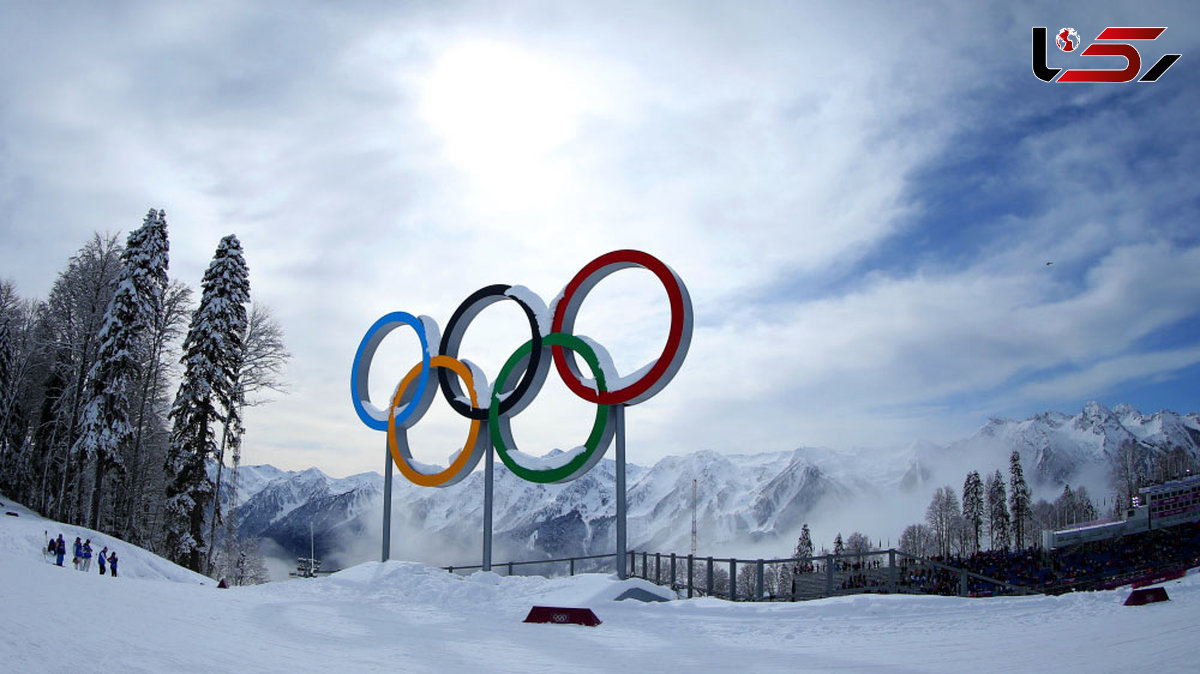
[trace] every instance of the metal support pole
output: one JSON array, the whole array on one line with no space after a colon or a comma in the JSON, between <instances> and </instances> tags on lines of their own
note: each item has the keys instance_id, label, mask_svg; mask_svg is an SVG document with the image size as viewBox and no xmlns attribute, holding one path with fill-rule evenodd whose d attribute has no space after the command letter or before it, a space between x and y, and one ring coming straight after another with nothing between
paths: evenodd
<instances>
[{"instance_id":1,"label":"metal support pole","mask_svg":"<svg viewBox=\"0 0 1200 674\"><path fill-rule=\"evenodd\" d=\"M487 442L485 458L483 532L482 571L491 571L492 563L493 498L494 453L490 440ZM511 564L508 572L511 576Z\"/></svg>"},{"instance_id":2,"label":"metal support pole","mask_svg":"<svg viewBox=\"0 0 1200 674\"><path fill-rule=\"evenodd\" d=\"M737 600L737 576L736 572L737 562L736 558L731 558L729 564L729 599L732 603Z\"/></svg>"},{"instance_id":3,"label":"metal support pole","mask_svg":"<svg viewBox=\"0 0 1200 674\"><path fill-rule=\"evenodd\" d=\"M655 584L661 584L661 553L655 552L655 569L654 580Z\"/></svg>"},{"instance_id":4,"label":"metal support pole","mask_svg":"<svg viewBox=\"0 0 1200 674\"><path fill-rule=\"evenodd\" d=\"M827 596L833 596L834 592L834 556L831 554L826 556L826 569L827 573L826 592Z\"/></svg>"},{"instance_id":5,"label":"metal support pole","mask_svg":"<svg viewBox=\"0 0 1200 674\"><path fill-rule=\"evenodd\" d=\"M893 549L889 551L889 593L896 594L897 588L896 551Z\"/></svg>"},{"instance_id":6,"label":"metal support pole","mask_svg":"<svg viewBox=\"0 0 1200 674\"><path fill-rule=\"evenodd\" d=\"M687 558L687 598L693 598L694 594L694 577L693 566L694 556L690 553Z\"/></svg>"},{"instance_id":7,"label":"metal support pole","mask_svg":"<svg viewBox=\"0 0 1200 674\"><path fill-rule=\"evenodd\" d=\"M623 562L625 552L627 548L627 525L625 431L625 406L620 404L612 407L612 412L615 416L615 441L616 447L615 466L616 528L616 537L617 559L621 561L617 570L618 579L625 580L628 574Z\"/></svg>"},{"instance_id":8,"label":"metal support pole","mask_svg":"<svg viewBox=\"0 0 1200 674\"><path fill-rule=\"evenodd\" d=\"M764 579L764 559L757 559L756 578L756 598L758 601L762 601L764 597L765 584Z\"/></svg>"},{"instance_id":9,"label":"metal support pole","mask_svg":"<svg viewBox=\"0 0 1200 674\"><path fill-rule=\"evenodd\" d=\"M392 506L393 461L385 438L384 494L382 536L382 545L381 562L387 562L390 558L390 537Z\"/></svg>"},{"instance_id":10,"label":"metal support pole","mask_svg":"<svg viewBox=\"0 0 1200 674\"><path fill-rule=\"evenodd\" d=\"M708 596L714 596L714 561L711 556L707 558L707 582L706 587Z\"/></svg>"},{"instance_id":11,"label":"metal support pole","mask_svg":"<svg viewBox=\"0 0 1200 674\"><path fill-rule=\"evenodd\" d=\"M670 583L669 585L673 590L676 586L677 573L676 562L676 553L670 553Z\"/></svg>"}]
</instances>

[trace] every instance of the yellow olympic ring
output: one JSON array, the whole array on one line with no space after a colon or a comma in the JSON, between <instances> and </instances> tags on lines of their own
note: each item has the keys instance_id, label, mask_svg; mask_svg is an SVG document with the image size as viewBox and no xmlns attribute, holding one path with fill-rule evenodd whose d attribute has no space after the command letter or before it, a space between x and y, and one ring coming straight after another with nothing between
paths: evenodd
<instances>
[{"instance_id":1,"label":"yellow olympic ring","mask_svg":"<svg viewBox=\"0 0 1200 674\"><path fill-rule=\"evenodd\" d=\"M388 414L387 439L391 456L403 475L414 484L429 487L446 486L453 484L469 474L480 457L482 450L480 442L484 420L472 420L467 441L454 461L446 469L432 474L419 471L412 465L413 459L407 440L398 443L395 414ZM430 368L442 367L452 371L463 379L473 407L479 407L474 387L474 378L469 368L462 362L449 356L439 355L430 360ZM392 400L391 410L399 408L413 380L419 377L424 367L424 363L417 363L399 383ZM399 432L406 434L407 424L403 424ZM422 407L419 400L413 406ZM412 416L420 417L424 410ZM430 388L430 395L436 389ZM415 423L414 417L410 422Z\"/></svg>"}]
</instances>

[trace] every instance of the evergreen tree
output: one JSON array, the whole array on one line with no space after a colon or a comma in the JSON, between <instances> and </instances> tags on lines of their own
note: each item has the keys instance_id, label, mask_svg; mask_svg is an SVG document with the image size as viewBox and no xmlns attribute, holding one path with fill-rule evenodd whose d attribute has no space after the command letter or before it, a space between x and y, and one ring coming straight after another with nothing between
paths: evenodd
<instances>
[{"instance_id":1,"label":"evergreen tree","mask_svg":"<svg viewBox=\"0 0 1200 674\"><path fill-rule=\"evenodd\" d=\"M1052 509L1053 523L1060 528L1074 525L1094 520L1097 515L1094 505L1088 495L1086 487L1081 487L1077 490L1072 490L1069 484L1066 484L1062 493L1054 503Z\"/></svg>"},{"instance_id":2,"label":"evergreen tree","mask_svg":"<svg viewBox=\"0 0 1200 674\"><path fill-rule=\"evenodd\" d=\"M839 556L845 553L845 547L844 542L842 536L840 532L838 532L835 538L834 545L833 554Z\"/></svg>"},{"instance_id":3,"label":"evergreen tree","mask_svg":"<svg viewBox=\"0 0 1200 674\"><path fill-rule=\"evenodd\" d=\"M73 451L95 466L87 525L99 529L99 514L106 473L113 469L124 473L123 454L134 432L130 419L131 396L145 350L144 338L162 301L167 281L167 238L165 213L151 209L140 228L130 234L121 257L122 266L98 336L99 346L96 359L89 374L89 397L83 409L80 434Z\"/></svg>"},{"instance_id":4,"label":"evergreen tree","mask_svg":"<svg viewBox=\"0 0 1200 674\"><path fill-rule=\"evenodd\" d=\"M1032 497L1024 478L1018 450L1014 450L1010 457L1010 509L1012 536L1015 547L1019 550L1026 547L1028 533L1032 525L1031 518Z\"/></svg>"},{"instance_id":5,"label":"evergreen tree","mask_svg":"<svg viewBox=\"0 0 1200 674\"><path fill-rule=\"evenodd\" d=\"M1009 517L1006 488L1003 477L999 469L988 478L985 488L989 528L991 540L991 550L1007 550L1010 544Z\"/></svg>"},{"instance_id":6,"label":"evergreen tree","mask_svg":"<svg viewBox=\"0 0 1200 674\"><path fill-rule=\"evenodd\" d=\"M981 532L984 520L984 486L980 474L976 471L970 471L966 477L963 488L962 501L962 514L966 524L972 553L979 551Z\"/></svg>"},{"instance_id":7,"label":"evergreen tree","mask_svg":"<svg viewBox=\"0 0 1200 674\"><path fill-rule=\"evenodd\" d=\"M799 559L808 558L813 556L813 544L811 538L810 530L807 523L803 523L802 527L794 553L794 557Z\"/></svg>"},{"instance_id":8,"label":"evergreen tree","mask_svg":"<svg viewBox=\"0 0 1200 674\"><path fill-rule=\"evenodd\" d=\"M247 319L245 305L249 300L249 278L240 243L234 234L222 239L204 276L200 304L193 316L183 347L184 374L170 415L172 420L171 443L166 469L172 479L167 490L167 553L173 560L199 572L203 570L205 547L204 516L214 496L214 486L206 474L206 461L216 456L214 425L225 421L224 413L236 404L236 375L241 368Z\"/></svg>"}]
</instances>

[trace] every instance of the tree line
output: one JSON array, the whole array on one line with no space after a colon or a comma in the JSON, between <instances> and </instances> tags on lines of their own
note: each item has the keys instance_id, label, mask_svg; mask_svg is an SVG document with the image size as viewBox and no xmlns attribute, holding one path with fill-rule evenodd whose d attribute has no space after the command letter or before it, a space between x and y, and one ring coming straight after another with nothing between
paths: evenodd
<instances>
[{"instance_id":1,"label":"tree line","mask_svg":"<svg viewBox=\"0 0 1200 674\"><path fill-rule=\"evenodd\" d=\"M978 471L970 471L965 478L960 499L953 487L948 485L936 490L926 510L925 522L910 525L902 532L898 545L900 551L919 556L968 556L984 550L1018 550L1037 545L1043 531L1067 525L1095 520L1099 513L1085 487L1072 488L1068 483L1058 498L1052 503L1042 499L1034 500L1024 477L1019 451L1014 450L1010 455L1008 480L999 469L984 479Z\"/></svg>"},{"instance_id":2,"label":"tree line","mask_svg":"<svg viewBox=\"0 0 1200 674\"><path fill-rule=\"evenodd\" d=\"M283 390L282 369L288 358L281 329L267 307L251 304L248 268L237 235L223 237L201 282L199 304L190 286L168 277L169 247L166 214L153 208L121 244L117 236L95 234L69 260L45 299L23 299L11 280L0 281L0 491L52 519L102 531L155 552L196 571L240 583L267 579L253 542L238 537L231 505L235 500L245 408L263 401L262 392Z\"/></svg>"}]
</instances>

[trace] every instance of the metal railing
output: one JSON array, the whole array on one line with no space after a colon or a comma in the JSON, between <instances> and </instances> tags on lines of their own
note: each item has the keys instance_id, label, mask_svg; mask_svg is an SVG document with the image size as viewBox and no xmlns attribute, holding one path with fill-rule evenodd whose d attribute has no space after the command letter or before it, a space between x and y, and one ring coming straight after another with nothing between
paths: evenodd
<instances>
[{"instance_id":1,"label":"metal railing","mask_svg":"<svg viewBox=\"0 0 1200 674\"><path fill-rule=\"evenodd\" d=\"M603 572L613 570L615 553L539 560L514 561L491 564L491 570L496 572L505 571L506 575L513 576L519 570L525 575L558 576L565 569L571 577L577 573ZM455 565L442 567L451 573L483 570L483 565ZM534 567L546 567L540 569Z\"/></svg>"},{"instance_id":2,"label":"metal railing","mask_svg":"<svg viewBox=\"0 0 1200 674\"><path fill-rule=\"evenodd\" d=\"M630 552L631 575L671 587L685 597L712 596L734 601L793 601L862 593L954 594L961 596L989 596L999 594L1038 594L1030 588L988 577L940 562L890 549L862 553L795 558L765 559L748 559L682 556L671 553Z\"/></svg>"},{"instance_id":3,"label":"metal railing","mask_svg":"<svg viewBox=\"0 0 1200 674\"><path fill-rule=\"evenodd\" d=\"M711 596L734 601L794 601L864 593L951 594L962 596L990 596L1000 594L1039 594L1030 588L988 577L937 561L889 549L861 553L798 558L752 559L724 558L631 551L623 560L629 575L669 587L685 597ZM556 576L592 572L612 572L616 553L596 555L494 563L491 570L512 575ZM452 573L482 570L481 564L441 567Z\"/></svg>"}]
</instances>

